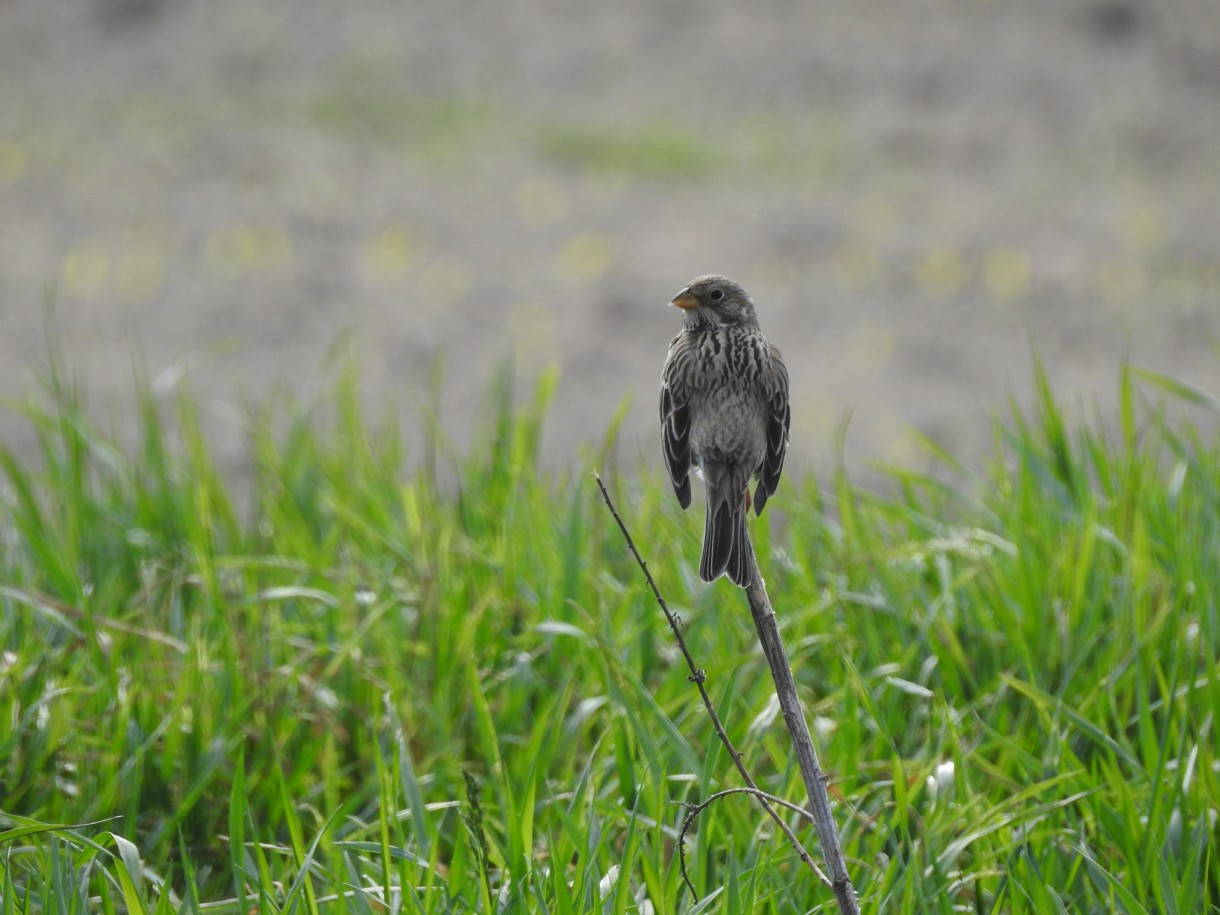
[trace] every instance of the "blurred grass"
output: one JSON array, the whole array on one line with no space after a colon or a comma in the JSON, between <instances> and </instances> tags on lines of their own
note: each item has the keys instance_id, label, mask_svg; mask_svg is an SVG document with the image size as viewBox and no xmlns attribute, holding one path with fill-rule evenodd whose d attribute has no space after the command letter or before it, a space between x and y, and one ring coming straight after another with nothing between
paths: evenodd
<instances>
[{"instance_id":1,"label":"blurred grass","mask_svg":"<svg viewBox=\"0 0 1220 915\"><path fill-rule=\"evenodd\" d=\"M351 369L320 408L253 411L247 418L253 496L242 506L218 470L190 391L160 400L143 384L140 445L127 454L93 420L67 368L53 362L40 395L18 405L38 435L41 460L27 464L1 449L0 572L0 912L303 911L765 912L832 911L833 904L748 802L731 799L706 811L687 853L704 908L681 892L674 845L681 805L736 783L642 585L587 476L539 474L534 468L555 374L518 405L504 376L493 391L481 442L459 456L436 427L421 441L364 417ZM753 528L834 793L853 877L867 912L1195 912L1219 910L1216 710L1219 706L1220 454L1215 397L1159 376L1123 371L1117 429L1069 428L1041 372L1035 408L996 428L996 462L981 476L940 455L952 483L895 469L893 497L858 490L847 477L785 480L781 500ZM798 801L802 794L743 601L728 585L700 586L691 570L701 524L681 512L658 476L608 481L660 585L678 611L727 727L763 787ZM1202 411L1206 433L1161 408L1162 400ZM614 429L590 463L612 460Z\"/></svg>"},{"instance_id":2,"label":"blurred grass","mask_svg":"<svg viewBox=\"0 0 1220 915\"><path fill-rule=\"evenodd\" d=\"M340 70L326 88L291 109L292 115L324 130L394 146L404 145L420 160L452 166L504 146L528 149L546 162L578 167L586 172L620 174L639 180L700 180L719 175L745 175L766 180L822 185L839 173L849 152L845 119L827 110L807 110L798 117L782 112L763 113L725 123L705 124L694 116L652 114L628 120L545 116L478 97L454 93L422 93L387 87L384 73L356 62ZM264 112L265 116L284 116L280 108Z\"/></svg>"},{"instance_id":3,"label":"blurred grass","mask_svg":"<svg viewBox=\"0 0 1220 915\"><path fill-rule=\"evenodd\" d=\"M794 180L821 186L840 171L847 153L847 136L841 120L825 112L808 112L800 121L775 115L761 115L731 123L704 124L692 117L652 118L629 123L563 122L541 124L536 132L540 153L556 162L645 179L703 179L717 175L747 175L771 181L790 182Z\"/></svg>"}]
</instances>

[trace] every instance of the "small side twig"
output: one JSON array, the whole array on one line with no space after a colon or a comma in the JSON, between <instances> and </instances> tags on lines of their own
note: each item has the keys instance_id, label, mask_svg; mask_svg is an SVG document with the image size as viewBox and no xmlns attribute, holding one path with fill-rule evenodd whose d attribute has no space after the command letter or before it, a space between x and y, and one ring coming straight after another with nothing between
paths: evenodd
<instances>
[{"instance_id":1,"label":"small side twig","mask_svg":"<svg viewBox=\"0 0 1220 915\"><path fill-rule=\"evenodd\" d=\"M741 754L735 749L722 724L705 687L706 672L696 666L683 638L676 615L669 609L612 500L599 474L595 471L594 476L603 498L624 537L628 547L641 569L656 600L664 613L690 671L689 680L695 684L718 736L743 779L764 810L776 823L802 860L825 885L833 890L833 884L805 849L793 831L768 800L769 795L761 791L743 763ZM684 854L680 845L680 868L683 879L694 898L698 901L698 894L686 871Z\"/></svg>"},{"instance_id":2,"label":"small side twig","mask_svg":"<svg viewBox=\"0 0 1220 915\"><path fill-rule=\"evenodd\" d=\"M680 827L677 845L680 850L684 849L686 835L698 816L713 803L725 797L741 793L746 793L756 798L761 804L772 804L784 807L797 814L811 820L813 816L807 809L784 799L755 788L743 787L721 790L698 803L685 805L690 811ZM682 855L681 867L685 874L684 854Z\"/></svg>"}]
</instances>

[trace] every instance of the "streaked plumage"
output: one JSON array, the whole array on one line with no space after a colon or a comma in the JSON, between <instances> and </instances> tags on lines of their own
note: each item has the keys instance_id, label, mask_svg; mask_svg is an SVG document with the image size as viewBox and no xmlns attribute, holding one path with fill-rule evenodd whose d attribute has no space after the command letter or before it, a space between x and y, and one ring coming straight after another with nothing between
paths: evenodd
<instances>
[{"instance_id":1,"label":"streaked plumage","mask_svg":"<svg viewBox=\"0 0 1220 915\"><path fill-rule=\"evenodd\" d=\"M671 342L661 381L660 400L663 451L666 467L683 509L691 502L690 469L697 466L705 482L708 504L699 576L709 582L726 573L739 587L747 584L750 544L745 522L749 501L749 481L758 480L752 503L759 514L778 485L788 444L790 420L788 375L778 349L769 343L760 331L752 300L742 287L724 276L710 275L695 279L671 301L684 310L684 329Z\"/></svg>"}]
</instances>

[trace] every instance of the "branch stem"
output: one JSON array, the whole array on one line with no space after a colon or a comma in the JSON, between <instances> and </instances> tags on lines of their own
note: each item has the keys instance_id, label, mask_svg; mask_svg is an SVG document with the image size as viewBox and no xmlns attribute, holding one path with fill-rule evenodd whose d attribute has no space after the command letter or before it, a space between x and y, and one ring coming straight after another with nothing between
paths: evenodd
<instances>
[{"instance_id":1,"label":"branch stem","mask_svg":"<svg viewBox=\"0 0 1220 915\"><path fill-rule=\"evenodd\" d=\"M802 710L787 653L752 547L749 551L749 580L745 590L761 645L772 674L781 711L795 750L798 763L810 799L810 809L830 874L831 887L843 915L859 915L859 906L850 879L834 822L827 787L828 778L822 769Z\"/></svg>"},{"instance_id":2,"label":"branch stem","mask_svg":"<svg viewBox=\"0 0 1220 915\"><path fill-rule=\"evenodd\" d=\"M793 830L768 801L765 793L760 790L745 766L741 754L736 750L722 724L705 686L706 672L697 667L688 649L681 631L679 618L668 607L613 502L599 474L593 473L604 500L625 539L627 546L641 569L654 596L663 612L690 671L689 679L696 686L716 732L742 778L766 813L772 818L804 862L825 886L833 889L831 881L807 852ZM682 878L697 901L698 895L686 871L684 847L679 845Z\"/></svg>"}]
</instances>

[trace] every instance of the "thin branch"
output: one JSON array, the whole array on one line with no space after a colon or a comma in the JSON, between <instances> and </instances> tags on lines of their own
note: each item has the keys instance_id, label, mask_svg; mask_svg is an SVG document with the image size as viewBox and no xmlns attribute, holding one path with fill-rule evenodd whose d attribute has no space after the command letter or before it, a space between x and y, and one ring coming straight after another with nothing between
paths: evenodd
<instances>
[{"instance_id":1,"label":"thin branch","mask_svg":"<svg viewBox=\"0 0 1220 915\"><path fill-rule=\"evenodd\" d=\"M705 687L706 672L696 666L682 635L677 616L669 609L612 500L599 474L595 471L594 476L603 498L623 535L628 547L643 572L655 598L664 614L691 673L688 679L696 685L717 734L747 786L754 791L765 812L774 820L802 860L825 885L833 890L833 884L813 860L793 831L766 798L745 767L740 753L736 750L724 729ZM686 872L684 855L680 855L680 862L683 879L696 901L700 898Z\"/></svg>"},{"instance_id":2,"label":"thin branch","mask_svg":"<svg viewBox=\"0 0 1220 915\"><path fill-rule=\"evenodd\" d=\"M737 787L723 790L712 795L697 804L685 804L691 813L685 818L689 821L696 817L714 802L724 797L740 793L749 794L757 798L786 808L796 814L812 821L814 815L806 808L782 798L759 789L747 787Z\"/></svg>"},{"instance_id":3,"label":"thin branch","mask_svg":"<svg viewBox=\"0 0 1220 915\"><path fill-rule=\"evenodd\" d=\"M799 700L789 661L754 553L752 547L749 551L749 580L745 589L763 651L770 667L782 713L794 746L800 770L809 796L811 811L832 881L831 886L843 915L859 915L859 906L850 879L832 815L827 786L828 778L821 768Z\"/></svg>"},{"instance_id":4,"label":"thin branch","mask_svg":"<svg viewBox=\"0 0 1220 915\"><path fill-rule=\"evenodd\" d=\"M812 821L813 815L803 807L776 796L752 787L739 787L722 790L696 804L686 804L690 811L684 819L680 828L677 842L681 875L689 887L691 882L687 876L685 847L686 835L699 815L713 803L727 796L740 793L750 794L763 805L774 804L784 807ZM821 880L829 886L829 880L816 864L811 864L815 872Z\"/></svg>"}]
</instances>

